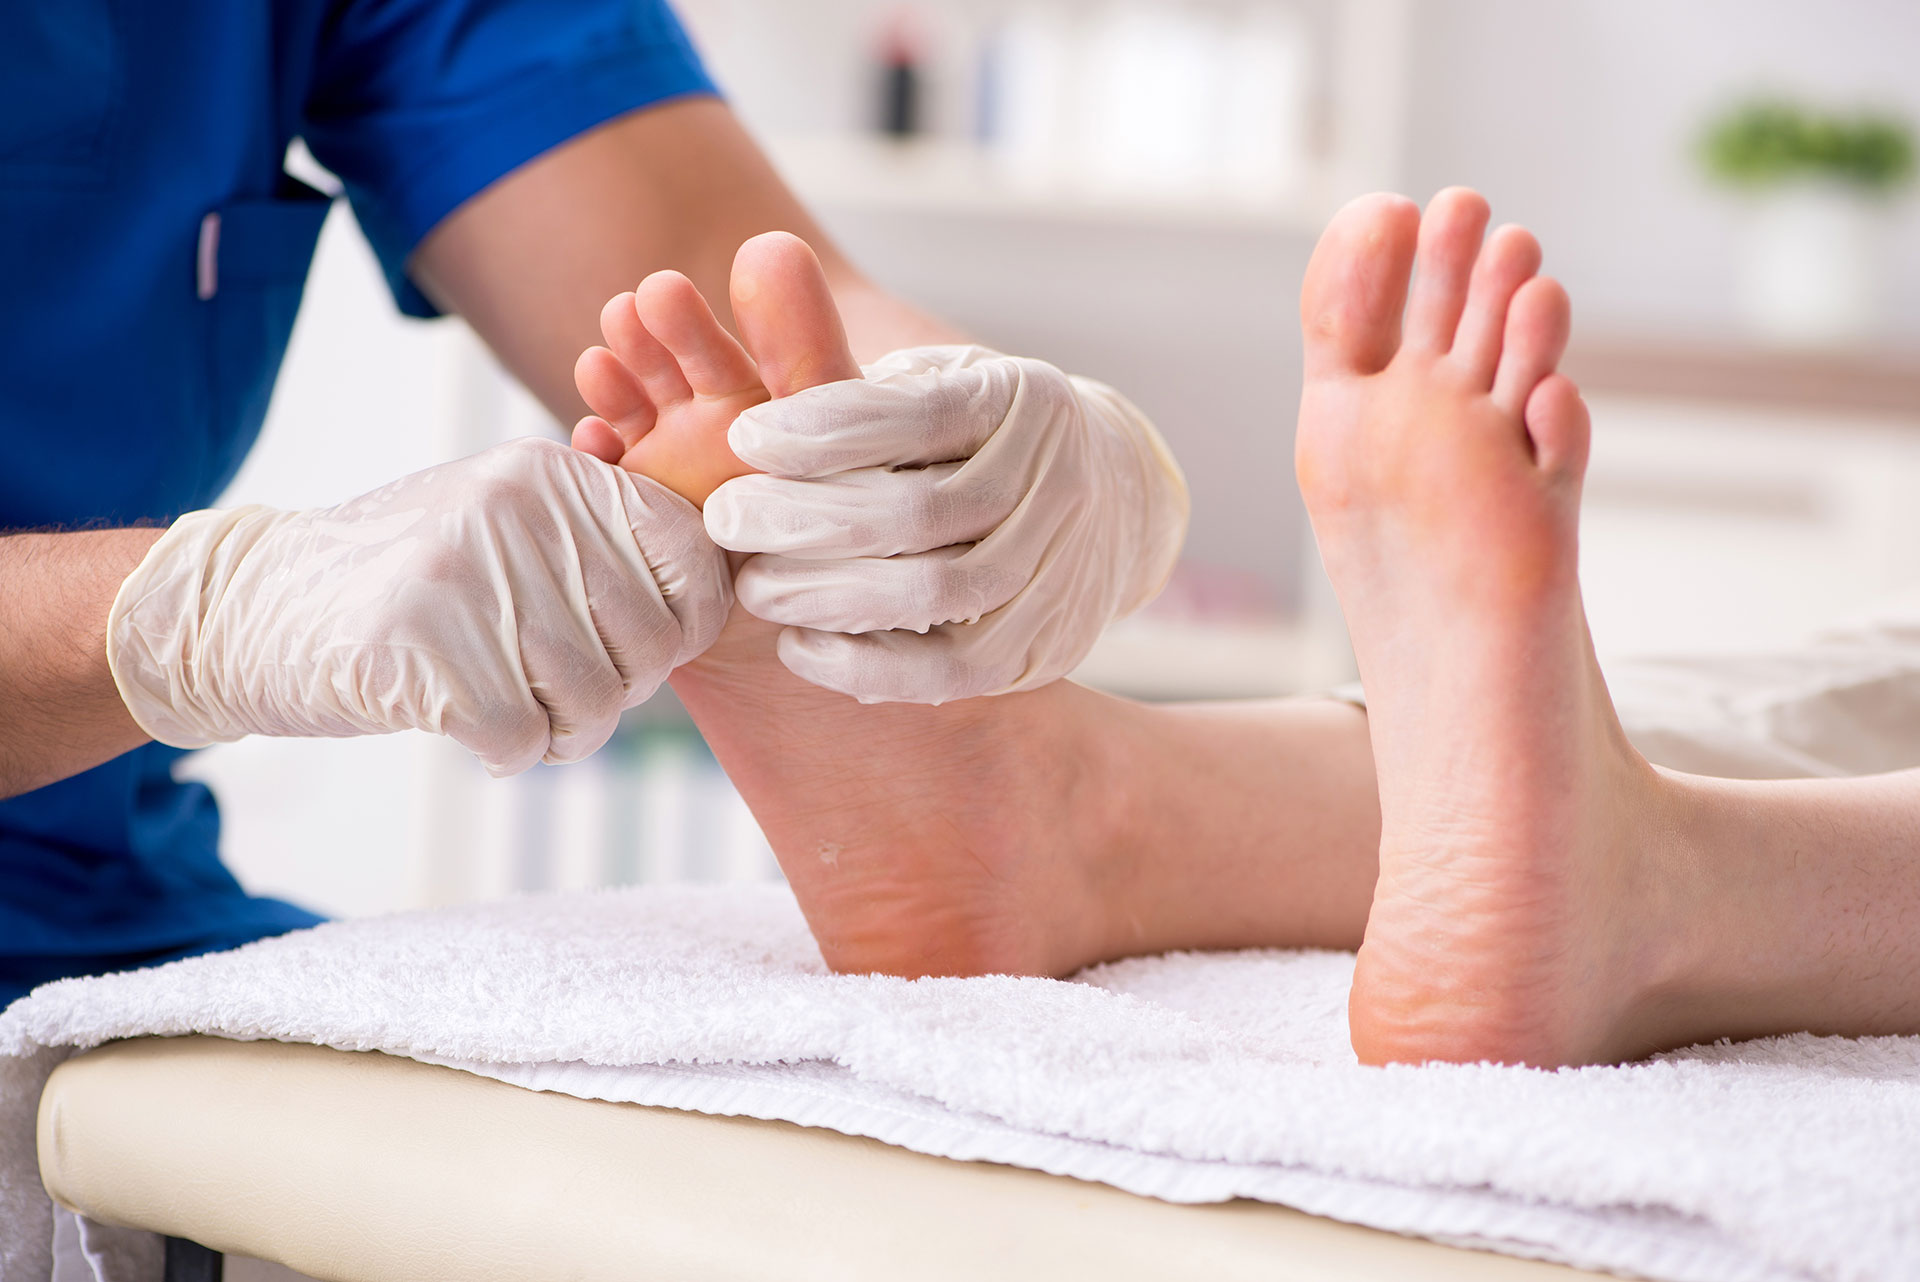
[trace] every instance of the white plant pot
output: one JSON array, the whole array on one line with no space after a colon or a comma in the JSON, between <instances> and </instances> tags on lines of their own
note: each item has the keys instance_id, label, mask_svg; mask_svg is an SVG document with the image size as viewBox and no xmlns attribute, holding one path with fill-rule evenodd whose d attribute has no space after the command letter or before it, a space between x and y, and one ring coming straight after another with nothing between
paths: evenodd
<instances>
[{"instance_id":1,"label":"white plant pot","mask_svg":"<svg viewBox=\"0 0 1920 1282\"><path fill-rule=\"evenodd\" d=\"M1857 190L1833 183L1805 182L1783 187L1760 198L1752 208L1740 285L1743 316L1757 336L1778 344L1807 347L1833 347L1858 343L1875 335L1880 319L1880 282L1884 272L1885 207Z\"/></svg>"}]
</instances>

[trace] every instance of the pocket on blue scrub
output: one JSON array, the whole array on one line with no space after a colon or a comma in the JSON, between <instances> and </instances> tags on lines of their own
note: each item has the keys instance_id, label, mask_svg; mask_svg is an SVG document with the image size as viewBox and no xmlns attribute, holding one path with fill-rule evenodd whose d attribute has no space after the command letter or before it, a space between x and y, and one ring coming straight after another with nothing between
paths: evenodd
<instances>
[{"instance_id":1,"label":"pocket on blue scrub","mask_svg":"<svg viewBox=\"0 0 1920 1282\"><path fill-rule=\"evenodd\" d=\"M121 53L115 11L119 0L5 0L0 5L0 175L10 182L86 177L96 172L106 152L107 135L119 94Z\"/></svg>"},{"instance_id":2,"label":"pocket on blue scrub","mask_svg":"<svg viewBox=\"0 0 1920 1282\"><path fill-rule=\"evenodd\" d=\"M207 502L232 479L260 428L300 305L318 236L331 206L331 198L293 180L285 178L280 198L231 202L203 219L195 267L196 288L203 306L210 309L208 378L213 448L208 460Z\"/></svg>"}]
</instances>

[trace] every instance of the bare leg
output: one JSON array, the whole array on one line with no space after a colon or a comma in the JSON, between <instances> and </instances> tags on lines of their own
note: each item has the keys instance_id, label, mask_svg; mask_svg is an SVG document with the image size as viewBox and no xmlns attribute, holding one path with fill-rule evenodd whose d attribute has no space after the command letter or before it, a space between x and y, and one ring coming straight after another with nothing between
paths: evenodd
<instances>
[{"instance_id":1,"label":"bare leg","mask_svg":"<svg viewBox=\"0 0 1920 1282\"><path fill-rule=\"evenodd\" d=\"M1568 303L1556 283L1535 277L1539 249L1525 232L1507 227L1483 243L1485 202L1458 190L1438 196L1424 218L1406 201L1372 197L1343 210L1316 253L1302 298L1309 359L1297 455L1303 492L1352 632L1366 685L1383 820L1378 886L1358 961L1350 1012L1355 1048L1366 1061L1493 1060L1547 1065L1614 1060L1705 1038L1803 1029L1868 1034L1920 1029L1920 878L1912 858L1920 831L1920 775L1783 783L1713 781L1655 770L1626 741L1591 652L1577 581L1576 527L1589 424L1576 390L1553 370L1567 337ZM1417 241L1422 268L1408 292Z\"/></svg>"}]
</instances>

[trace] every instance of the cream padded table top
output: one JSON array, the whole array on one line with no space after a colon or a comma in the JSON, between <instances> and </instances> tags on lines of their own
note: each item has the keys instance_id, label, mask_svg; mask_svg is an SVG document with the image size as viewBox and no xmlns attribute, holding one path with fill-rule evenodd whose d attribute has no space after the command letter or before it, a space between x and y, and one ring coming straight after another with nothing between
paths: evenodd
<instances>
[{"instance_id":1,"label":"cream padded table top","mask_svg":"<svg viewBox=\"0 0 1920 1282\"><path fill-rule=\"evenodd\" d=\"M1589 1276L1570 1269L1438 1246L1251 1203L1180 1207L1094 1184L1009 1167L932 1157L829 1131L540 1093L406 1059L298 1045L194 1037L117 1042L72 1059L55 1072L40 1103L39 1148L43 1178L56 1201L102 1221L147 1228L340 1282L628 1282L632 1279L747 1282L1097 1279L1103 1282L1161 1279L1534 1282Z\"/></svg>"}]
</instances>

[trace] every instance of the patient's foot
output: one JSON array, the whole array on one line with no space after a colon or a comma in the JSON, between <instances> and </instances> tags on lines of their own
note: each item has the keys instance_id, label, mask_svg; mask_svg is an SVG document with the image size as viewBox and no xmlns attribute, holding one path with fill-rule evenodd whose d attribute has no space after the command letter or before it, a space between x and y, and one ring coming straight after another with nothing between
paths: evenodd
<instances>
[{"instance_id":1,"label":"patient's foot","mask_svg":"<svg viewBox=\"0 0 1920 1282\"><path fill-rule=\"evenodd\" d=\"M1569 305L1560 285L1536 274L1540 250L1527 232L1507 226L1482 242L1488 210L1477 194L1455 190L1437 196L1424 217L1407 201L1379 196L1352 203L1324 235L1307 274L1302 304L1307 378L1296 446L1300 482L1328 570L1347 616L1367 693L1383 818L1380 875L1349 1002L1354 1047L1366 1062L1497 1061L1549 1065L1618 1059L1650 1050L1652 1008L1664 981L1661 875L1665 784L1625 741L1591 650L1577 575L1576 531L1590 424L1575 386L1554 371L1569 335Z\"/></svg>"},{"instance_id":2,"label":"patient's foot","mask_svg":"<svg viewBox=\"0 0 1920 1282\"><path fill-rule=\"evenodd\" d=\"M574 447L656 479L699 506L723 481L750 471L727 448L726 428L741 412L770 398L752 359L720 324L690 279L670 270L650 276L636 291L613 298L603 309L600 322L607 346L587 349L576 364L576 384L595 414L580 421L573 433Z\"/></svg>"},{"instance_id":3,"label":"patient's foot","mask_svg":"<svg viewBox=\"0 0 1920 1282\"><path fill-rule=\"evenodd\" d=\"M1064 682L1033 692L931 706L860 703L794 678L774 653L778 630L737 609L723 636L706 655L676 672L673 685L763 826L831 967L902 974L1065 973L1118 952L1101 894L1110 829L1126 820L1098 794L1103 769L1100 724L1115 702ZM732 305L746 348L727 333L686 278L664 272L610 303L602 317L608 347L589 351L577 367L580 391L597 414L576 428L576 446L655 477L697 503L744 468L726 446L726 430L741 410L773 396L859 375L820 267L804 243L777 232L746 243L735 264Z\"/></svg>"}]
</instances>

